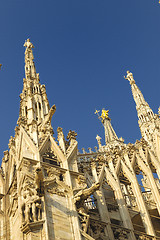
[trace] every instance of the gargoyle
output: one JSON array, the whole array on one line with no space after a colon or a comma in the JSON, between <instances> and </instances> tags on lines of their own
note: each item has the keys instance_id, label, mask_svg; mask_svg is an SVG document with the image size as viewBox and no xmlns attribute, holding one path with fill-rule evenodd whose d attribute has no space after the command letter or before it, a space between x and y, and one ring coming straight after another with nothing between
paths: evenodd
<instances>
[{"instance_id":1,"label":"gargoyle","mask_svg":"<svg viewBox=\"0 0 160 240\"><path fill-rule=\"evenodd\" d=\"M79 191L74 197L74 201L76 205L78 213L79 213L80 221L82 226L82 230L83 232L87 232L87 230L89 222L89 215L86 213L88 212L86 207L85 206L85 200L97 190L99 189L100 185L100 183L98 182L94 184L91 184L93 185L89 188L85 188Z\"/></svg>"},{"instance_id":2,"label":"gargoyle","mask_svg":"<svg viewBox=\"0 0 160 240\"><path fill-rule=\"evenodd\" d=\"M54 104L50 109L47 115L44 119L42 123L40 124L39 129L40 131L45 132L47 130L51 130L52 126L51 128L51 121L52 117L56 110L56 106Z\"/></svg>"},{"instance_id":3,"label":"gargoyle","mask_svg":"<svg viewBox=\"0 0 160 240\"><path fill-rule=\"evenodd\" d=\"M74 201L76 205L78 211L81 212L86 212L85 205L84 207L85 200L97 190L99 189L100 185L100 183L98 182L94 184L91 184L93 185L89 188L83 189L78 192L74 197Z\"/></svg>"}]
</instances>

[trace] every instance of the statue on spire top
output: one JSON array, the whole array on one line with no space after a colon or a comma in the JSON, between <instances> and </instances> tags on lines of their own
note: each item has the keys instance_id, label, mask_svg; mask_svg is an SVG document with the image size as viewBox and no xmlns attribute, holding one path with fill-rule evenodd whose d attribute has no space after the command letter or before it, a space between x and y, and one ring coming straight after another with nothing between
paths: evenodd
<instances>
[{"instance_id":1,"label":"statue on spire top","mask_svg":"<svg viewBox=\"0 0 160 240\"><path fill-rule=\"evenodd\" d=\"M29 38L25 41L24 46L25 47L27 48L25 49L30 49L34 48L33 44L31 43Z\"/></svg>"},{"instance_id":2,"label":"statue on spire top","mask_svg":"<svg viewBox=\"0 0 160 240\"><path fill-rule=\"evenodd\" d=\"M135 79L134 81L133 74L129 71L127 71L127 76L125 78L125 76L123 77L131 83L129 84L131 84L135 83Z\"/></svg>"},{"instance_id":3,"label":"statue on spire top","mask_svg":"<svg viewBox=\"0 0 160 240\"><path fill-rule=\"evenodd\" d=\"M98 117L101 121L103 123L105 119L110 119L109 116L108 111L109 113L109 110L105 110L103 107L101 117L99 114L100 110L96 110L95 113L96 115L97 113Z\"/></svg>"}]
</instances>

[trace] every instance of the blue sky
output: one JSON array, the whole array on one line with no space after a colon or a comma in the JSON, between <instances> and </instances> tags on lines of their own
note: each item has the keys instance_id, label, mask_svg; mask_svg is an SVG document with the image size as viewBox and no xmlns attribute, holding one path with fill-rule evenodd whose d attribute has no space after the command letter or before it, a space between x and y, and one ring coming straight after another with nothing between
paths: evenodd
<instances>
[{"instance_id":1,"label":"blue sky","mask_svg":"<svg viewBox=\"0 0 160 240\"><path fill-rule=\"evenodd\" d=\"M47 93L50 105L56 104L57 110L52 120L52 123L55 133L58 126L63 127L65 136L70 129L75 130L78 134L79 149L97 146L96 137L98 133L102 138L104 144L104 133L102 125L94 113L95 109L100 109L105 108L110 110L110 116L112 120L112 124L118 136L124 138L126 143L130 142L134 143L140 136L135 105L133 100L129 83L123 77L128 69L133 73L137 84L143 93L145 98L155 113L157 113L160 101L160 6L157 0L109 0L50 0L40 1L30 0L26 1L22 0L2 0L0 4L0 61L3 65L0 74L1 91L0 98L1 117L0 120L0 156L3 157L3 151L7 149L10 136L14 136L14 130L18 118L19 110L19 94L21 93L24 74L24 49L23 44L26 39L30 38L35 47L34 53L36 68L40 75L40 79L41 83L46 85Z\"/></svg>"}]
</instances>

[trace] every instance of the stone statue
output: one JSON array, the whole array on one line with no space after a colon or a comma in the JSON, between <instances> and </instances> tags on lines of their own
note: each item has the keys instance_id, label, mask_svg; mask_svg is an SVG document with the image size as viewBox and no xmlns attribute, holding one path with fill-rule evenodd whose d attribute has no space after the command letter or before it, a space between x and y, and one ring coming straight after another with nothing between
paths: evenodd
<instances>
[{"instance_id":1,"label":"stone statue","mask_svg":"<svg viewBox=\"0 0 160 240\"><path fill-rule=\"evenodd\" d=\"M32 202L32 217L33 221L37 221L41 220L42 216L42 209L41 200L39 197L38 199L34 199L36 200Z\"/></svg>"},{"instance_id":2,"label":"stone statue","mask_svg":"<svg viewBox=\"0 0 160 240\"><path fill-rule=\"evenodd\" d=\"M39 181L38 182L37 184L33 183L29 181L27 182L26 180L26 185L23 187L22 192L22 203L21 207L22 219L22 223L23 225L27 223L41 220L42 216L42 202L40 197L41 196L37 194L36 188L37 186L39 190L41 193L41 185ZM40 168L35 169L38 173L38 181L41 177L41 175L42 173ZM36 183L36 180L35 181ZM38 184L40 185L37 185Z\"/></svg>"},{"instance_id":3,"label":"stone statue","mask_svg":"<svg viewBox=\"0 0 160 240\"><path fill-rule=\"evenodd\" d=\"M98 143L99 147L101 147L101 138L98 134L96 137L96 139Z\"/></svg>"},{"instance_id":4,"label":"stone statue","mask_svg":"<svg viewBox=\"0 0 160 240\"><path fill-rule=\"evenodd\" d=\"M32 195L28 188L24 190L23 199L23 200L21 208L22 212L22 221L23 223L30 222L31 220L31 204L30 199Z\"/></svg>"},{"instance_id":5,"label":"stone statue","mask_svg":"<svg viewBox=\"0 0 160 240\"><path fill-rule=\"evenodd\" d=\"M133 74L129 71L127 71L127 76L125 77L124 75L124 78L130 82L130 84L136 83L135 82L133 76Z\"/></svg>"},{"instance_id":6,"label":"stone statue","mask_svg":"<svg viewBox=\"0 0 160 240\"><path fill-rule=\"evenodd\" d=\"M28 199L22 203L22 208L21 206L22 212L22 223L26 223L33 222L41 220L42 216L42 208L41 199L37 196L35 195L33 196L29 199Z\"/></svg>"}]
</instances>

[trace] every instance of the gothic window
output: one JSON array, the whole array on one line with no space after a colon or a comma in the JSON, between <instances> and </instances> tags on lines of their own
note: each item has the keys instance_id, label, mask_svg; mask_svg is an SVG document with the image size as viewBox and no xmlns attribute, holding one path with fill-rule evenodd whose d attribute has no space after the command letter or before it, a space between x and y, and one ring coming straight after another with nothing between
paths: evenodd
<instances>
[{"instance_id":1,"label":"gothic window","mask_svg":"<svg viewBox=\"0 0 160 240\"><path fill-rule=\"evenodd\" d=\"M27 119L27 105L25 108L25 113Z\"/></svg>"}]
</instances>

